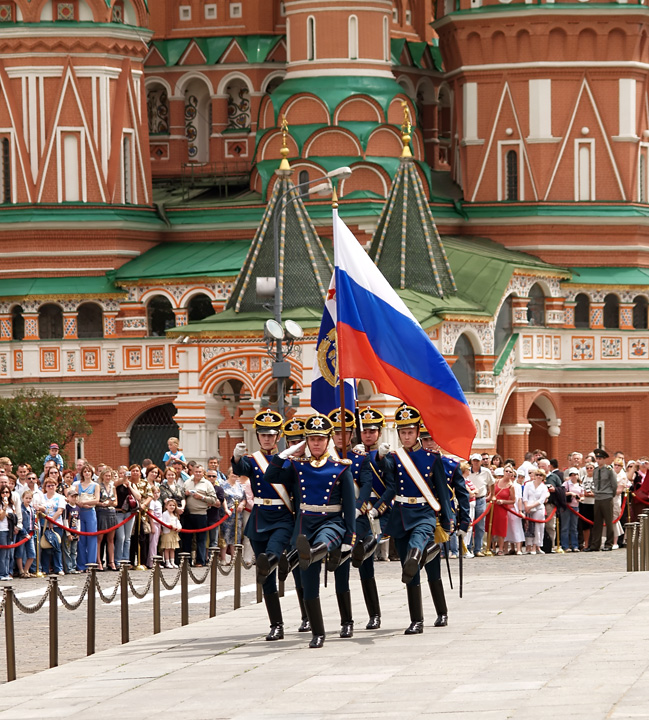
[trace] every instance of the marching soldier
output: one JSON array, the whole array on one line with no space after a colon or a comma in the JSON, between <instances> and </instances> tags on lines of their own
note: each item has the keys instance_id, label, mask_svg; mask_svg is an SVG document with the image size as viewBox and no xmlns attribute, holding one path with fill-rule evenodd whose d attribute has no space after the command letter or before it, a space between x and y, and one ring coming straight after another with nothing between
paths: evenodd
<instances>
[{"instance_id":1,"label":"marching soldier","mask_svg":"<svg viewBox=\"0 0 649 720\"><path fill-rule=\"evenodd\" d=\"M411 623L405 631L406 635L422 633L424 621L420 580L420 570L438 554L440 549L434 538L437 511L441 511L441 525L446 531L450 531L453 518L446 482L445 472L441 459L423 449L419 440L421 415L416 408L404 404L399 407L395 415L395 422L402 447L392 454L395 467L393 472L386 472L386 491L369 513L372 518L385 512L393 499L395 504L384 532L393 537L402 563L402 581L406 585Z\"/></svg>"},{"instance_id":2,"label":"marching soldier","mask_svg":"<svg viewBox=\"0 0 649 720\"><path fill-rule=\"evenodd\" d=\"M300 499L297 521L299 535L296 540L305 605L313 636L309 648L322 648L325 638L325 632L319 595L321 561L329 552L339 548L344 552L350 551L355 538L355 495L349 460L334 460L327 450L333 426L328 416L314 414L307 419L305 429L307 446L311 457L296 456L302 449L301 445L290 448L272 458L266 477L268 482L291 482L282 470L285 460L290 458L296 497Z\"/></svg>"},{"instance_id":3,"label":"marching soldier","mask_svg":"<svg viewBox=\"0 0 649 720\"><path fill-rule=\"evenodd\" d=\"M362 423L361 438L363 451L368 454L371 473L371 482L368 493L361 491L361 505L357 514L356 530L358 539L352 551L352 565L359 570L363 594L369 617L366 629L379 629L381 625L381 613L379 597L375 578L374 557L376 549L390 516L390 507L379 518L380 524L378 533L373 529L367 514L371 506L370 501L374 502L385 493L384 469L386 464L392 464L389 445L385 442L379 445L380 435L385 423L383 414L368 406L358 414Z\"/></svg>"},{"instance_id":4,"label":"marching soldier","mask_svg":"<svg viewBox=\"0 0 649 720\"><path fill-rule=\"evenodd\" d=\"M275 452L283 421L277 412L268 409L255 415L254 424L260 449L248 456L245 442L235 445L232 462L233 471L238 475L249 477L254 497L254 505L244 533L250 540L256 556L257 581L262 584L264 598L270 622L270 631L265 639L269 641L284 639L283 621L275 571L281 555L289 545L294 526L293 503L286 488L279 479L269 483L264 477Z\"/></svg>"},{"instance_id":5,"label":"marching soldier","mask_svg":"<svg viewBox=\"0 0 649 720\"><path fill-rule=\"evenodd\" d=\"M442 454L439 446L432 438L422 423L420 431L420 439L423 449L441 458L446 473L448 490L456 514L458 526L457 533L460 545L459 552L463 551L461 546L470 526L470 501L464 478L461 471L459 462ZM429 586L437 616L433 627L445 627L448 623L448 612L441 575L441 560L439 554L426 566Z\"/></svg>"},{"instance_id":6,"label":"marching soldier","mask_svg":"<svg viewBox=\"0 0 649 720\"><path fill-rule=\"evenodd\" d=\"M278 578L281 582L285 581L289 573L293 574L301 615L301 623L297 632L309 632L311 628L306 614L300 572L298 566L298 553L294 546L296 532L294 532L290 550L285 550L278 563ZM305 419L295 417L284 423L283 433L286 440L287 448L292 448L303 443L305 439ZM290 468L290 460L286 460L283 468ZM296 455L304 455L304 447Z\"/></svg>"},{"instance_id":7,"label":"marching soldier","mask_svg":"<svg viewBox=\"0 0 649 720\"><path fill-rule=\"evenodd\" d=\"M371 490L372 479L369 458L363 453L358 453L351 449L351 436L356 425L355 416L351 411L345 410L344 430L341 415L341 408L331 411L328 416L332 422L334 447L331 451L331 455L334 460L339 460L342 455L342 448L346 448L347 459L351 461L350 469L354 483L354 489L356 500L356 509L355 518L359 518L362 506L367 504ZM340 638L349 638L353 637L353 629L354 623L352 614L351 595L349 584L351 552L344 555L339 550L331 553L327 565L327 570L334 571L336 595L341 619Z\"/></svg>"}]
</instances>

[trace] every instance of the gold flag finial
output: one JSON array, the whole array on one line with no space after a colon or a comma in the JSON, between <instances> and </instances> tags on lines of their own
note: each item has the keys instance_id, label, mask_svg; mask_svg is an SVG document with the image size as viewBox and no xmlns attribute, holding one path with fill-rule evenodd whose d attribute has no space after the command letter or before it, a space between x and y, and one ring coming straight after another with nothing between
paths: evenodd
<instances>
[{"instance_id":1,"label":"gold flag finial","mask_svg":"<svg viewBox=\"0 0 649 720\"><path fill-rule=\"evenodd\" d=\"M401 101L404 117L401 127L402 133L402 141L403 147L401 155L401 158L411 158L412 154L410 149L411 133L412 128L410 111L406 101Z\"/></svg>"},{"instance_id":2,"label":"gold flag finial","mask_svg":"<svg viewBox=\"0 0 649 720\"><path fill-rule=\"evenodd\" d=\"M289 132L289 128L286 115L283 115L281 124L282 140L282 145L280 152L282 159L279 168L280 171L291 171L291 168L287 158L289 153L289 149L287 145L287 137Z\"/></svg>"},{"instance_id":3,"label":"gold flag finial","mask_svg":"<svg viewBox=\"0 0 649 720\"><path fill-rule=\"evenodd\" d=\"M336 190L335 184L332 184L332 208L334 209L338 208L338 198Z\"/></svg>"}]
</instances>

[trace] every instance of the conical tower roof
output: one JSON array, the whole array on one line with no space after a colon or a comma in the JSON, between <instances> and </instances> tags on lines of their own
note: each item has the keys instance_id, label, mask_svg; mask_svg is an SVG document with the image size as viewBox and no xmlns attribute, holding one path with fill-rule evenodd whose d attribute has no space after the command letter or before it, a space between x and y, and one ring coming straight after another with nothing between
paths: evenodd
<instances>
[{"instance_id":1,"label":"conical tower roof","mask_svg":"<svg viewBox=\"0 0 649 720\"><path fill-rule=\"evenodd\" d=\"M400 166L395 176L376 231L373 238L369 254L391 285L397 289L410 289L443 298L457 291L451 268L426 197L414 160L404 152L408 149L406 143Z\"/></svg>"},{"instance_id":2,"label":"conical tower roof","mask_svg":"<svg viewBox=\"0 0 649 720\"><path fill-rule=\"evenodd\" d=\"M260 225L257 231L226 308L238 312L252 312L260 309L256 288L256 277L275 277L274 232L276 214L280 213L278 230L280 251L278 284L279 282L281 310L303 307L322 308L333 270L332 265L299 194L290 178L291 170L278 170L279 178L275 185Z\"/></svg>"}]
</instances>

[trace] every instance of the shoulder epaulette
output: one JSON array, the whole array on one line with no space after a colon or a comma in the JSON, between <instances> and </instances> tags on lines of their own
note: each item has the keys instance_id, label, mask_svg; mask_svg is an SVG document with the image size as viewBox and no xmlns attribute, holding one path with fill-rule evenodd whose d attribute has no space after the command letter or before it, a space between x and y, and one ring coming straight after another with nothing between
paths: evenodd
<instances>
[{"instance_id":1,"label":"shoulder epaulette","mask_svg":"<svg viewBox=\"0 0 649 720\"><path fill-rule=\"evenodd\" d=\"M337 460L331 460L337 464L349 465L353 464L351 460L341 458Z\"/></svg>"}]
</instances>

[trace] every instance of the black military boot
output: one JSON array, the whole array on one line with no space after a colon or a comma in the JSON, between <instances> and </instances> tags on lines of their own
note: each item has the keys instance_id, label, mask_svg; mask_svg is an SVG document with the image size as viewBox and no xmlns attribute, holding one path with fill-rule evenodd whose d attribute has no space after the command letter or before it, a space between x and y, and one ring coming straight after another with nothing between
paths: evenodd
<instances>
[{"instance_id":1,"label":"black military boot","mask_svg":"<svg viewBox=\"0 0 649 720\"><path fill-rule=\"evenodd\" d=\"M264 599L266 606L270 622L270 631L266 638L267 641L271 641L280 640L284 638L283 620L282 616L279 593L275 592L270 594L264 595Z\"/></svg>"},{"instance_id":2,"label":"black military boot","mask_svg":"<svg viewBox=\"0 0 649 720\"><path fill-rule=\"evenodd\" d=\"M373 554L377 546L377 539L373 536L369 536L362 541L357 542L352 551L352 563L353 567L358 568Z\"/></svg>"},{"instance_id":3,"label":"black military boot","mask_svg":"<svg viewBox=\"0 0 649 720\"><path fill-rule=\"evenodd\" d=\"M325 632L320 601L320 597L304 601L307 614L311 626L312 634L312 638L309 644L309 648L321 648L325 640Z\"/></svg>"},{"instance_id":4,"label":"black military boot","mask_svg":"<svg viewBox=\"0 0 649 720\"><path fill-rule=\"evenodd\" d=\"M278 564L279 558L275 555L271 553L260 553L256 559L256 565L257 581L259 584L263 584L267 578L274 571Z\"/></svg>"},{"instance_id":5,"label":"black military boot","mask_svg":"<svg viewBox=\"0 0 649 720\"><path fill-rule=\"evenodd\" d=\"M448 613L442 579L437 579L435 580L429 580L429 584L435 609L437 614L437 617L434 623L434 627L446 627L448 623Z\"/></svg>"},{"instance_id":6,"label":"black military boot","mask_svg":"<svg viewBox=\"0 0 649 720\"><path fill-rule=\"evenodd\" d=\"M351 558L352 551L350 550L343 552L340 546L329 552L326 567L327 571L334 572L338 567Z\"/></svg>"},{"instance_id":7,"label":"black military boot","mask_svg":"<svg viewBox=\"0 0 649 720\"><path fill-rule=\"evenodd\" d=\"M303 590L300 586L300 588L296 588L296 592L300 609L302 621L298 629L298 632L307 632L311 631L311 627L308 619L304 602Z\"/></svg>"},{"instance_id":8,"label":"black military boot","mask_svg":"<svg viewBox=\"0 0 649 720\"><path fill-rule=\"evenodd\" d=\"M323 559L327 553L328 549L326 544L322 542L312 547L305 535L298 535L296 545L299 557L299 565L301 570L305 571L313 563Z\"/></svg>"},{"instance_id":9,"label":"black military boot","mask_svg":"<svg viewBox=\"0 0 649 720\"><path fill-rule=\"evenodd\" d=\"M380 628L381 624L381 613L377 587L375 578L361 579L362 590L369 617L369 621L366 626L366 630L375 630Z\"/></svg>"},{"instance_id":10,"label":"black military boot","mask_svg":"<svg viewBox=\"0 0 649 720\"><path fill-rule=\"evenodd\" d=\"M404 633L405 635L419 634L423 633L424 625L421 585L406 585L409 610L411 622L409 626Z\"/></svg>"},{"instance_id":11,"label":"black military boot","mask_svg":"<svg viewBox=\"0 0 649 720\"><path fill-rule=\"evenodd\" d=\"M441 550L441 546L433 540L428 544L424 550L420 563L420 567L422 568L438 556Z\"/></svg>"},{"instance_id":12,"label":"black military boot","mask_svg":"<svg viewBox=\"0 0 649 720\"><path fill-rule=\"evenodd\" d=\"M350 590L336 595L341 619L341 623L340 638L351 638L353 635L353 630L354 622L352 617L351 596Z\"/></svg>"},{"instance_id":13,"label":"black military boot","mask_svg":"<svg viewBox=\"0 0 649 720\"><path fill-rule=\"evenodd\" d=\"M293 550L283 552L279 559L277 567L278 569L278 579L280 582L284 582L292 570L297 567L299 558L297 549L291 549Z\"/></svg>"},{"instance_id":14,"label":"black military boot","mask_svg":"<svg viewBox=\"0 0 649 720\"><path fill-rule=\"evenodd\" d=\"M418 548L409 548L406 559L402 567L402 583L407 584L412 580L419 570L422 553Z\"/></svg>"}]
</instances>

